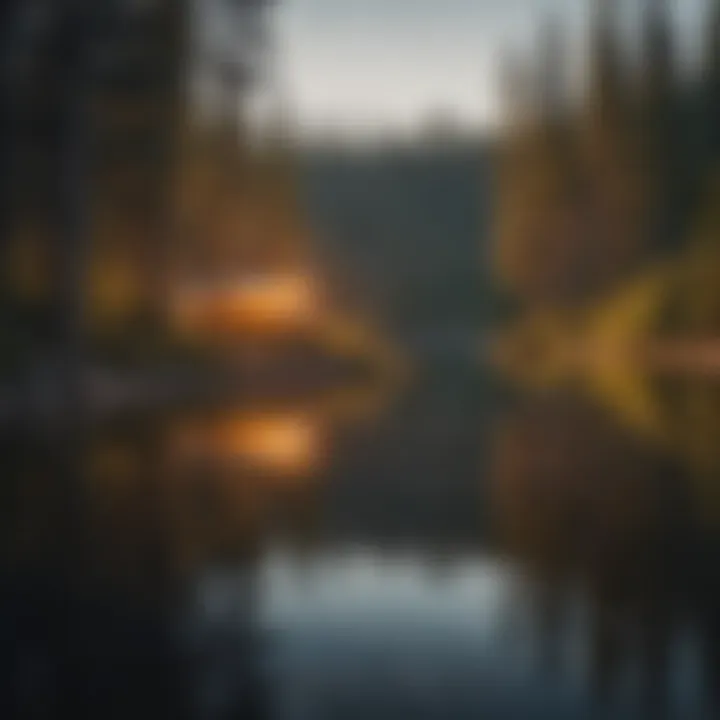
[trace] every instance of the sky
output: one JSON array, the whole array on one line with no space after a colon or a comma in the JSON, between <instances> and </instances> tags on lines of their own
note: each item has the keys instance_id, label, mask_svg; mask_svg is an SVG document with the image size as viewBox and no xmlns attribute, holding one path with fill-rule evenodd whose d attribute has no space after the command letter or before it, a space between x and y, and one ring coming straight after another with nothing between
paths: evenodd
<instances>
[{"instance_id":1,"label":"sky","mask_svg":"<svg viewBox=\"0 0 720 720\"><path fill-rule=\"evenodd\" d=\"M540 29L548 17L562 23L568 38L568 69L581 72L588 21L588 0L278 0L271 18L273 97L280 96L304 130L328 129L353 132L381 127L404 129L420 127L430 115L452 113L462 124L491 128L499 119L501 108L498 98L498 57L510 50L530 58ZM700 10L710 0L668 0L687 48L696 45ZM628 48L632 47L632 27L644 0L619 0L628 36Z\"/></svg>"}]
</instances>

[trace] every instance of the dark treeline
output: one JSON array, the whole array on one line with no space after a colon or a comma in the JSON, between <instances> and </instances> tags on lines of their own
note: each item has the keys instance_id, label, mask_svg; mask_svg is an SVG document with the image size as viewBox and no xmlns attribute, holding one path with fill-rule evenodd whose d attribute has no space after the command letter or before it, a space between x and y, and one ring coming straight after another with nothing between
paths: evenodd
<instances>
[{"instance_id":1,"label":"dark treeline","mask_svg":"<svg viewBox=\"0 0 720 720\"><path fill-rule=\"evenodd\" d=\"M705 36L697 42L703 56L700 71L693 74L683 67L667 2L646 1L638 41L639 61L628 62L629 49L621 42L617 3L610 0L595 0L587 79L580 102L568 96L568 57L564 54L560 27L549 22L541 38L536 75L509 58L503 73L509 126L501 151L497 221L497 268L506 289L525 306L559 307L593 301L632 277L657 258L673 256L695 242L700 231L717 235L718 225L707 219L716 199L716 182L720 143L720 8L709 2Z\"/></svg>"},{"instance_id":2,"label":"dark treeline","mask_svg":"<svg viewBox=\"0 0 720 720\"><path fill-rule=\"evenodd\" d=\"M563 616L578 591L586 604L587 677L597 708L610 709L629 663L635 663L645 718L665 717L672 714L672 676L676 672L677 648L688 631L697 639L696 651L708 715L717 713L719 627L717 562L719 543L710 490L703 495L679 464L644 440L630 436L607 414L578 399L565 396L524 402L505 413L494 434L489 487L492 529L499 550L519 562L533 591L539 593L534 605L540 644L539 662L545 672L558 672L570 662L563 636Z\"/></svg>"},{"instance_id":3,"label":"dark treeline","mask_svg":"<svg viewBox=\"0 0 720 720\"><path fill-rule=\"evenodd\" d=\"M173 504L163 497L162 437L145 422L131 421L130 454L137 470L119 470L122 492L109 498L110 479L89 469L98 444L83 411L88 393L88 367L99 362L98 337L112 329L125 345L146 346L169 333L165 306L172 263L180 235L176 210L177 180L188 122L195 110L194 81L224 101L215 111L235 122L238 102L256 69L247 52L218 44L203 28L213 12L257 52L262 0L195 3L183 0L3 0L0 4L0 355L1 415L13 404L30 423L4 423L0 444L3 456L3 528L0 546L0 623L4 639L0 657L0 714L5 718L108 717L262 717L265 700L255 670L257 650L248 637L236 643L237 682L218 699L201 687L201 673L218 653L217 641L202 637L197 647L183 641L178 625L183 596L170 570L180 551L169 547L167 527ZM36 399L57 401L57 423L48 423L30 407Z\"/></svg>"},{"instance_id":4,"label":"dark treeline","mask_svg":"<svg viewBox=\"0 0 720 720\"><path fill-rule=\"evenodd\" d=\"M193 3L189 2L110 0L104 2L31 0L3 3L0 102L0 246L3 255L2 298L2 362L6 369L34 363L68 373L87 362L94 336L121 327L142 344L167 333L167 297L174 258L182 235L177 209L179 176L187 130L203 96L212 96L215 116L228 115L227 123L238 122L239 100L258 71L257 59L262 41L262 2ZM226 30L238 28L233 46L224 47L208 28L221 22Z\"/></svg>"}]
</instances>

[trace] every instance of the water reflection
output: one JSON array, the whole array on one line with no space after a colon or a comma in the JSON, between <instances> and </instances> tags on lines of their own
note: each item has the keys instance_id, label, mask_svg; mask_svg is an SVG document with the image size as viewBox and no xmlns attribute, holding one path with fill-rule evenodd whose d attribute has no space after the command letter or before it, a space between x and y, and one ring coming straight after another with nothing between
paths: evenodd
<instances>
[{"instance_id":1,"label":"water reflection","mask_svg":"<svg viewBox=\"0 0 720 720\"><path fill-rule=\"evenodd\" d=\"M253 620L255 607L252 591L245 593L242 604L233 599L235 619L241 622L242 632L197 622L197 608L209 605L192 590L212 568L232 567L251 590L258 548L280 499L272 493L287 484L266 482L292 475L294 495L302 492L296 480L314 467L310 453L316 451L315 425L296 425L298 416L223 416L219 421L214 414L190 423L185 417L121 420L83 431L72 446L54 432L45 437L16 433L5 447L10 472L4 480L3 571L0 599L3 634L3 717L126 717L138 713L164 717L265 717L265 704L259 642ZM176 427L190 424L194 446L178 441Z\"/></svg>"},{"instance_id":2,"label":"water reflection","mask_svg":"<svg viewBox=\"0 0 720 720\"><path fill-rule=\"evenodd\" d=\"M214 463L232 464L286 476L308 475L317 470L322 460L323 450L322 429L318 420L309 415L265 411L267 412L236 414L229 417L222 417L209 424L203 423L183 426L174 438L176 452L181 463L200 457L210 458Z\"/></svg>"},{"instance_id":3,"label":"water reflection","mask_svg":"<svg viewBox=\"0 0 720 720\"><path fill-rule=\"evenodd\" d=\"M672 695L677 688L683 647L690 643L706 670L706 694L712 701L717 683L717 585L716 576L717 532L707 526L701 531L698 521L703 499L694 493L689 472L670 454L665 455L641 439L626 435L608 415L575 399L553 398L519 405L507 415L496 434L491 480L495 529L500 546L525 569L529 582L540 591L544 601L536 607L537 621L550 657L557 653L557 626L565 611L563 605L570 590L580 591L588 598L589 622L587 641L591 660L589 671L597 703L602 706L623 693L633 681L649 718L677 714ZM699 711L683 693L686 716Z\"/></svg>"},{"instance_id":4,"label":"water reflection","mask_svg":"<svg viewBox=\"0 0 720 720\"><path fill-rule=\"evenodd\" d=\"M629 430L622 417L575 394L541 394L498 401L436 386L384 405L348 394L298 404L176 409L150 418L119 418L71 433L26 434L19 428L4 438L2 577L3 661L10 669L2 698L16 716L54 717L62 710L79 716L125 717L141 708L162 717L222 718L499 717L517 718L656 717L699 718L719 708L716 688L720 679L720 587L716 575L720 536L708 502L709 475L675 446Z\"/></svg>"}]
</instances>

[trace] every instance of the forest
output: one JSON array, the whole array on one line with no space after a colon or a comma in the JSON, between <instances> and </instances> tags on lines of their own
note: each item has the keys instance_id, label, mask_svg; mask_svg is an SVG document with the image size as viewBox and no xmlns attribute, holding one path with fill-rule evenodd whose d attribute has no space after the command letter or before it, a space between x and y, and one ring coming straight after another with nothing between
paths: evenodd
<instances>
[{"instance_id":1,"label":"forest","mask_svg":"<svg viewBox=\"0 0 720 720\"><path fill-rule=\"evenodd\" d=\"M622 40L617 3L596 0L591 28L587 80L580 93L570 92L561 26L548 21L540 34L534 72L508 55L502 73L506 114L505 131L498 150L497 189L494 218L494 270L502 301L502 322L492 346L493 357L513 377L534 388L580 386L602 400L643 433L689 448L707 460L710 440L703 446L691 428L717 426L717 402L713 393L696 394L690 389L697 378L716 378L720 367L720 230L718 172L720 157L720 5L709 2L698 64L690 70L678 46L677 31L667 2L648 2L638 35L639 59L630 63L627 43Z\"/></svg>"},{"instance_id":2,"label":"forest","mask_svg":"<svg viewBox=\"0 0 720 720\"><path fill-rule=\"evenodd\" d=\"M282 383L281 393L307 385L317 378L393 361L390 350L361 320L344 317L324 299L325 280L308 243L311 230L297 192L296 160L286 141L285 119L279 109L257 139L246 126L245 100L264 79L267 63L268 7L264 0L222 0L210 3L158 1L18 0L3 3L0 153L0 246L3 258L0 288L0 362L5 389L1 414L13 418L36 395L37 406L60 417L68 407L98 408L197 391L196 385L249 384L268 390Z\"/></svg>"}]
</instances>

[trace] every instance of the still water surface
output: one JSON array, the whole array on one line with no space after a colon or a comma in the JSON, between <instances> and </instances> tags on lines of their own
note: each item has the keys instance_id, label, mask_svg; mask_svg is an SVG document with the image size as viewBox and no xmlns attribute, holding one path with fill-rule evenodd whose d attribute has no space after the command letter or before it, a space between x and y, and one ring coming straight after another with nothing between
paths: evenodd
<instances>
[{"instance_id":1,"label":"still water surface","mask_svg":"<svg viewBox=\"0 0 720 720\"><path fill-rule=\"evenodd\" d=\"M579 397L499 397L472 373L456 374L382 403L311 402L265 407L233 406L100 424L69 440L16 433L4 449L11 472L5 485L3 612L5 703L24 717L53 717L70 710L79 717L318 718L706 718L718 709L715 688L720 666L720 586L717 581L718 541L714 466L633 431L615 415Z\"/></svg>"}]
</instances>

